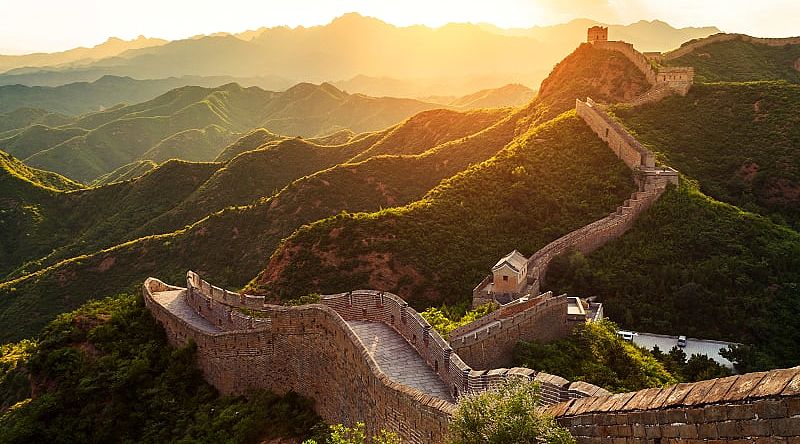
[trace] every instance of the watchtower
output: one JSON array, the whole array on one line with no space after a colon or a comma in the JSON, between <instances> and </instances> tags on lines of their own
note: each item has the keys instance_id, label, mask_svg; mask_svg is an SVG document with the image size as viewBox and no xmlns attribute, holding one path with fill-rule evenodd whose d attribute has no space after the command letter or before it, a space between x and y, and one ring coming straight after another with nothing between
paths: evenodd
<instances>
[{"instance_id":1,"label":"watchtower","mask_svg":"<svg viewBox=\"0 0 800 444\"><path fill-rule=\"evenodd\" d=\"M587 34L587 41L590 43L594 43L600 41L608 41L608 28L600 26L594 26L589 28Z\"/></svg>"}]
</instances>

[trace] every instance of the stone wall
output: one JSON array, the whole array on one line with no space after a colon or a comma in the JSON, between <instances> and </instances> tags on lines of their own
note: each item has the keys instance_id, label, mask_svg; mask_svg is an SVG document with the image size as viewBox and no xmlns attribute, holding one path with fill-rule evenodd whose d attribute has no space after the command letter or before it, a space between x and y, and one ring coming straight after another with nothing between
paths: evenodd
<instances>
[{"instance_id":1,"label":"stone wall","mask_svg":"<svg viewBox=\"0 0 800 444\"><path fill-rule=\"evenodd\" d=\"M642 168L655 168L655 156L624 129L618 122L613 119L588 97L585 103L576 99L576 111L578 116L582 118L599 137L608 144L610 149L631 169Z\"/></svg>"},{"instance_id":2,"label":"stone wall","mask_svg":"<svg viewBox=\"0 0 800 444\"><path fill-rule=\"evenodd\" d=\"M621 41L594 42L594 44L597 48L616 51L627 57L644 75L647 81L654 87L662 84L666 84L671 92L675 92L681 95L686 95L693 84L694 70L692 67L657 67L652 64L657 60L662 60L662 57L656 57L652 54L648 56L637 51L632 44Z\"/></svg>"},{"instance_id":3,"label":"stone wall","mask_svg":"<svg viewBox=\"0 0 800 444\"><path fill-rule=\"evenodd\" d=\"M512 316L527 310L535 306L544 300L552 297L552 292L548 292L537 296L531 296L526 300L522 298L515 300L501 306L492 312L470 323L455 329L451 331L449 337L454 338L460 337L467 333L489 324Z\"/></svg>"},{"instance_id":4,"label":"stone wall","mask_svg":"<svg viewBox=\"0 0 800 444\"><path fill-rule=\"evenodd\" d=\"M399 297L393 294L371 290L358 290L346 293L321 296L320 304L334 311L343 321L358 320L386 323L405 338L450 389L454 398L469 393L481 392L503 382L509 377L523 376L540 381L547 396L543 396L543 401L548 404L579 396L585 396L604 391L598 387L582 384L575 386L568 381L556 380L559 384L553 385L552 375L537 373L529 369L510 369L476 370L467 364L424 318ZM293 308L264 305L264 298L230 292L203 281L195 272L187 272L188 299L197 312L214 324L225 328L229 325L235 328L256 329L272 324L268 315L276 309L289 310ZM241 309L253 310L255 317L240 312Z\"/></svg>"},{"instance_id":5,"label":"stone wall","mask_svg":"<svg viewBox=\"0 0 800 444\"><path fill-rule=\"evenodd\" d=\"M206 379L224 394L245 394L256 389L266 389L281 393L294 391L315 401L315 409L327 422L351 424L363 420L371 432L383 428L397 432L406 443L438 443L444 441L448 422L455 406L449 402L431 397L419 391L394 382L384 375L348 324L332 308L319 304L296 307L260 306L260 315L269 319L268 327L253 325L252 329L207 333L171 313L153 300L151 293L169 288L161 282L151 278L144 283L144 299L148 308L164 327L171 343L182 346L191 340L197 344L197 361ZM201 313L217 323L226 324L229 315L246 320L242 313L229 311L229 307L204 296L200 291L193 291L193 306L204 308ZM239 321L232 321L230 325L237 325Z\"/></svg>"},{"instance_id":6,"label":"stone wall","mask_svg":"<svg viewBox=\"0 0 800 444\"><path fill-rule=\"evenodd\" d=\"M633 226L635 220L655 202L665 190L665 184L647 186L647 190L633 193L630 199L626 200L615 212L606 217L574 231L552 242L532 255L529 262L529 272L538 277L539 282L544 282L547 269L552 259L573 250L577 250L584 254L588 254L620 236Z\"/></svg>"},{"instance_id":7,"label":"stone wall","mask_svg":"<svg viewBox=\"0 0 800 444\"><path fill-rule=\"evenodd\" d=\"M655 85L657 81L657 72L647 57L635 49L632 44L621 41L599 41L594 43L595 47L602 49L615 51L619 52L628 58L644 75L648 83Z\"/></svg>"},{"instance_id":8,"label":"stone wall","mask_svg":"<svg viewBox=\"0 0 800 444\"><path fill-rule=\"evenodd\" d=\"M541 298L534 306L512 316L496 320L486 325L478 325L473 332L463 332L458 336L451 336L450 344L457 354L470 366L477 369L489 369L498 366L508 366L512 364L514 347L520 340L529 341L547 342L568 336L575 324L567 322L567 297L563 295L556 297Z\"/></svg>"},{"instance_id":9,"label":"stone wall","mask_svg":"<svg viewBox=\"0 0 800 444\"><path fill-rule=\"evenodd\" d=\"M800 367L740 375L688 384L678 384L670 387L648 389L637 392L574 400L550 406L548 410L576 437L579 443L642 443L681 442L692 443L733 441L737 442L796 443L800 434Z\"/></svg>"}]
</instances>

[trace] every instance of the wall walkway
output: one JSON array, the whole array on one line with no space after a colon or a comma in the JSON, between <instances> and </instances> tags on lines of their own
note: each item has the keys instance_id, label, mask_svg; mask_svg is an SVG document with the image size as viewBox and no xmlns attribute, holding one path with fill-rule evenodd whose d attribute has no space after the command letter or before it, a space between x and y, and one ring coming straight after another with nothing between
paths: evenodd
<instances>
[{"instance_id":1,"label":"wall walkway","mask_svg":"<svg viewBox=\"0 0 800 444\"><path fill-rule=\"evenodd\" d=\"M374 291L359 291L322 297L320 303L298 307L284 307L265 304L264 298L230 292L210 284L192 272L187 272L187 288L174 287L152 278L146 280L143 291L146 305L165 329L171 344L182 345L191 340L197 344L198 363L206 379L224 394L245 394L255 389L267 389L280 393L294 391L316 401L316 409L326 421L350 424L363 420L371 432L383 428L397 432L406 443L443 443L449 419L455 408L453 401L466 394L487 390L512 377L521 377L540 382L543 404L551 404L572 398L608 393L599 387L521 368L476 370L464 363L457 353L420 315L396 295Z\"/></svg>"}]
</instances>

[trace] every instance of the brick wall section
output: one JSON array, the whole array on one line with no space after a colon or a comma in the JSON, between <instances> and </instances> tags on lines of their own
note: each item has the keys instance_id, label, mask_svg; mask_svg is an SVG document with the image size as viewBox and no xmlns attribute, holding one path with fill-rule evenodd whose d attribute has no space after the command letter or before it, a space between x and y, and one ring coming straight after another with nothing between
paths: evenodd
<instances>
[{"instance_id":1,"label":"brick wall section","mask_svg":"<svg viewBox=\"0 0 800 444\"><path fill-rule=\"evenodd\" d=\"M693 67L654 67L650 60L661 59L663 57L649 57L641 53L634 48L632 44L621 41L598 41L593 43L595 47L602 49L615 51L624 55L643 73L647 81L654 87L661 85L667 85L670 92L675 92L681 95L686 95L693 83L694 71ZM652 93L649 91L644 94L652 100L661 100L655 98L664 93L664 90L653 91L651 88ZM642 100L637 98L637 101Z\"/></svg>"},{"instance_id":2,"label":"brick wall section","mask_svg":"<svg viewBox=\"0 0 800 444\"><path fill-rule=\"evenodd\" d=\"M330 307L318 304L299 307L262 306L263 315L270 319L269 328L229 331L211 334L202 331L175 316L153 300L152 292L175 289L151 278L144 283L144 300L149 310L164 327L171 344L182 345L192 339L197 345L197 361L206 379L224 394L245 394L256 389L267 389L280 393L294 391L315 401L315 409L326 421L352 424L357 421L365 421L370 432L382 428L397 432L406 443L444 443L448 421L456 406L451 403L428 396L419 391L393 382L380 372L375 362L345 321ZM226 325L228 313L220 307L231 308L202 298L201 292L192 292L194 305L202 309L201 314L212 320L217 319L227 326L237 326L238 320ZM231 313L238 318L246 315Z\"/></svg>"},{"instance_id":3,"label":"brick wall section","mask_svg":"<svg viewBox=\"0 0 800 444\"><path fill-rule=\"evenodd\" d=\"M712 442L731 442L800 443L800 367L785 369L740 375L688 384L679 384L664 388L647 389L637 392L573 400L548 407L548 411L582 443L627 443L684 442L689 443Z\"/></svg>"},{"instance_id":4,"label":"brick wall section","mask_svg":"<svg viewBox=\"0 0 800 444\"><path fill-rule=\"evenodd\" d=\"M800 44L800 37L778 38L762 38L752 37L742 34L731 34L721 33L709 37L688 42L684 44L679 48L663 55L664 60L672 60L683 56L695 50L714 43L736 40L772 46L796 45Z\"/></svg>"},{"instance_id":5,"label":"brick wall section","mask_svg":"<svg viewBox=\"0 0 800 444\"><path fill-rule=\"evenodd\" d=\"M532 297L525 301L518 299L501 306L494 311L470 323L450 331L449 338L457 338L486 325L508 318L532 308L546 299L552 297L552 292L549 292Z\"/></svg>"},{"instance_id":6,"label":"brick wall section","mask_svg":"<svg viewBox=\"0 0 800 444\"><path fill-rule=\"evenodd\" d=\"M319 304L330 308L345 321L360 320L386 323L405 338L451 390L454 399L464 394L480 392L501 383L510 377L525 377L538 380L549 395L542 398L548 404L580 396L589 396L606 391L595 386L576 384L557 377L522 368L483 370L476 370L464 362L449 344L412 308L398 296L388 293L371 290L357 290L349 293L322 296ZM205 318L224 329L230 328L257 329L270 324L269 320L261 319L277 306L264 305L264 298L230 292L214 286L201 279L196 273L189 271L187 275L188 301ZM254 317L241 313L239 309L258 310L258 316ZM292 310L286 307L278 307L283 310Z\"/></svg>"},{"instance_id":7,"label":"brick wall section","mask_svg":"<svg viewBox=\"0 0 800 444\"><path fill-rule=\"evenodd\" d=\"M587 98L586 102L576 99L576 112L609 147L629 168L634 169L642 167L647 168L655 168L655 156L639 142L618 122L612 118L592 100Z\"/></svg>"},{"instance_id":8,"label":"brick wall section","mask_svg":"<svg viewBox=\"0 0 800 444\"><path fill-rule=\"evenodd\" d=\"M499 319L475 332L451 337L450 344L458 355L470 366L477 369L488 369L500 366L511 366L513 359L513 348L520 340L529 341L547 342L568 336L575 324L567 321L567 299L566 295L556 297L551 297L541 300L535 305L522 312L507 318Z\"/></svg>"},{"instance_id":9,"label":"brick wall section","mask_svg":"<svg viewBox=\"0 0 800 444\"><path fill-rule=\"evenodd\" d=\"M164 327L171 344L182 345L191 340L196 343L198 364L207 380L225 394L245 394L255 389L267 389L280 393L294 391L316 401L315 408L326 421L349 424L363 420L371 432L383 428L399 433L405 443L444 443L448 420L456 408L451 402L431 397L415 389L393 382L382 373L372 357L349 326L346 320L364 320L387 323L406 339L437 372L456 397L489 389L512 377L532 378L541 384L543 404L551 404L578 397L599 395L609 393L598 387L523 368L476 370L467 365L424 319L397 296L375 291L359 291L322 297L320 304L292 307L266 305L262 298L230 292L207 283L190 271L187 275L187 288L183 293L186 301L195 312L222 330L216 334L201 330L172 313L153 299L153 292L181 289L151 278L145 282L143 294L147 307Z\"/></svg>"}]
</instances>

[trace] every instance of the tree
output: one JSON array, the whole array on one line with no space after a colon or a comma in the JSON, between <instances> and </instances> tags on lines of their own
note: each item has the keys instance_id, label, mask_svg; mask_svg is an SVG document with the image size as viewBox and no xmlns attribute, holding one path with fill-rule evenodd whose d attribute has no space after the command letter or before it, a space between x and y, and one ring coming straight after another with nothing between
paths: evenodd
<instances>
[{"instance_id":1,"label":"tree","mask_svg":"<svg viewBox=\"0 0 800 444\"><path fill-rule=\"evenodd\" d=\"M545 414L538 405L540 397L538 383L517 379L508 381L497 389L465 397L460 402L457 411L450 424L451 444L460 444L575 443L574 439L567 430L559 426L552 417Z\"/></svg>"},{"instance_id":2,"label":"tree","mask_svg":"<svg viewBox=\"0 0 800 444\"><path fill-rule=\"evenodd\" d=\"M357 422L355 426L351 428L340 424L333 425L329 427L330 434L324 442L326 444L364 444L366 440L365 424L362 422ZM379 434L372 437L370 442L376 444L400 444L399 438L395 433L381 430ZM301 444L317 444L317 440L306 440Z\"/></svg>"}]
</instances>

